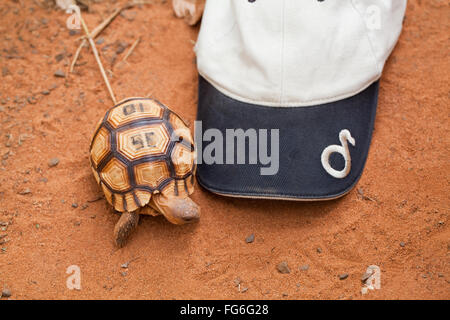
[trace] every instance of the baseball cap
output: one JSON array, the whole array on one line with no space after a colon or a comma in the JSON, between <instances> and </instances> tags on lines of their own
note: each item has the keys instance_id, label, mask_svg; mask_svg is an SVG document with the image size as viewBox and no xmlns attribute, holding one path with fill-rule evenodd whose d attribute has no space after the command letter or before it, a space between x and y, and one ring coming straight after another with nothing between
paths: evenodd
<instances>
[{"instance_id":1,"label":"baseball cap","mask_svg":"<svg viewBox=\"0 0 450 320\"><path fill-rule=\"evenodd\" d=\"M208 0L206 5L197 43L195 47L199 77L199 91L196 136L198 169L197 174L199 184L217 194L240 197L303 200L319 200L334 199L346 194L354 187L361 176L368 153L375 119L380 79L384 65L399 38L407 0L297 0L215 1Z\"/></svg>"}]
</instances>

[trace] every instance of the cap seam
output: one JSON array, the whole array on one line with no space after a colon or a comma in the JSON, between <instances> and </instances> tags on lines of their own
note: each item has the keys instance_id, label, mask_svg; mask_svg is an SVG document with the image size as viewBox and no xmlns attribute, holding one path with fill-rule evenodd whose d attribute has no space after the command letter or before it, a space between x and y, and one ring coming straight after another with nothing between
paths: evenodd
<instances>
[{"instance_id":1,"label":"cap seam","mask_svg":"<svg viewBox=\"0 0 450 320\"><path fill-rule=\"evenodd\" d=\"M332 200L343 196L350 192L357 184L361 178L364 171L363 169L353 180L350 185L343 190L343 191L332 194L322 195L315 193L303 193L298 195L294 195L286 193L281 192L277 193L263 193L241 192L232 191L220 189L212 187L203 181L199 174L196 175L197 180L201 186L210 191L224 196L242 196L250 198L263 197L267 197L267 199L272 199L289 198L290 200L309 201ZM365 161L367 163L367 156ZM365 162L363 168L365 168Z\"/></svg>"},{"instance_id":2,"label":"cap seam","mask_svg":"<svg viewBox=\"0 0 450 320\"><path fill-rule=\"evenodd\" d=\"M198 69L198 73L204 78L213 86L219 91L227 96L235 99L242 102L276 108L295 107L308 107L317 105L322 104L329 103L344 99L355 95L361 92L366 89L374 82L378 80L381 76L381 74L378 74L373 78L368 81L359 89L340 95L317 99L310 100L299 102L291 102L281 105L275 105L280 102L274 101L266 101L256 100L245 98L229 90L222 87L207 75Z\"/></svg>"},{"instance_id":3,"label":"cap seam","mask_svg":"<svg viewBox=\"0 0 450 320\"><path fill-rule=\"evenodd\" d=\"M365 35L370 47L371 52L375 61L375 65L378 73L381 74L382 70L382 69L378 60L375 53L373 44L367 31L367 27L366 27L364 18L360 12L357 9L354 2L356 0L350 0L351 5L354 10L360 18L364 26L364 31Z\"/></svg>"},{"instance_id":4,"label":"cap seam","mask_svg":"<svg viewBox=\"0 0 450 320\"><path fill-rule=\"evenodd\" d=\"M216 37L212 40L208 39L202 39L199 42L201 29L200 27L200 31L198 34L197 40L195 44L193 49L195 53L197 53L202 50L202 47L209 47L207 48L214 46L219 42L223 40L223 38L227 37L235 28L237 24L236 18L235 20L234 18L233 22L227 31L222 34L221 35Z\"/></svg>"}]
</instances>

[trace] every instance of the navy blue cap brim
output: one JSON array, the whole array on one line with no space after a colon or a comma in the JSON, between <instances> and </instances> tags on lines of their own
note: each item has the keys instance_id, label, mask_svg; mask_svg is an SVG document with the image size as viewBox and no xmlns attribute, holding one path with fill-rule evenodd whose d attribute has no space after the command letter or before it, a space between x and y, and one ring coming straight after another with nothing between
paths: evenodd
<instances>
[{"instance_id":1,"label":"navy blue cap brim","mask_svg":"<svg viewBox=\"0 0 450 320\"><path fill-rule=\"evenodd\" d=\"M211 128L220 130L224 138L223 147L226 151L226 129L261 129L267 129L269 148L271 139L271 129L279 129L279 168L275 175L261 175L261 168L269 166L260 163L254 164L235 164L207 164L203 162L198 164L197 177L200 184L209 191L228 196L259 198L273 198L299 200L319 200L334 199L346 194L354 187L362 174L368 153L375 119L379 86L379 81L375 82L360 93L340 101L307 107L268 107L246 103L230 98L219 91L199 75L199 95L197 120L201 121L202 133ZM343 178L336 178L328 173L322 165L321 156L324 149L331 145L341 145L338 134L346 128L355 140L355 146L348 145L351 157L351 171ZM337 152L331 154L329 163L333 169L340 170L344 168L344 158ZM197 143L199 152L203 152L210 142ZM250 148L246 148L246 160Z\"/></svg>"}]
</instances>

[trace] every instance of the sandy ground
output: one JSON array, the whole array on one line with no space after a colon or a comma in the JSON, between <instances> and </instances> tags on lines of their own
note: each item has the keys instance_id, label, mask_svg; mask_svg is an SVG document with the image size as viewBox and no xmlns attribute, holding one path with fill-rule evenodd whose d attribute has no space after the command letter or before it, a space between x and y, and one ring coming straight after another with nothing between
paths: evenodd
<instances>
[{"instance_id":1,"label":"sandy ground","mask_svg":"<svg viewBox=\"0 0 450 320\"><path fill-rule=\"evenodd\" d=\"M38 5L44 1L7 0L0 3L0 161L0 287L11 291L11 299L360 299L450 299L449 248L449 70L449 5L447 1L409 1L402 36L386 66L382 81L375 132L365 171L356 189L342 199L323 203L300 203L280 201L240 200L216 196L197 186L193 199L201 205L203 213L200 224L181 227L172 225L163 218L144 217L127 246L119 250L112 244L112 231L118 217L103 199L95 201L102 194L89 169L88 148L95 123L111 104L92 54L85 48L73 75L67 71L78 45L78 35L70 35L65 25L67 14ZM192 125L196 115L197 77L193 49L198 30L175 18L169 2L155 1L155 4L129 10L115 20L101 36L99 47L118 99L151 94L172 108ZM369 264L381 267L381 289L361 295L361 277ZM119 1L102 1L84 15L91 30L118 6ZM75 264L81 268L81 290L68 290L66 268ZM121 62L129 47L139 37L143 39L126 63ZM276 266L283 261L288 263L290 274L278 273ZM48 167L51 158L59 158L58 166ZM58 70L65 72L66 78L54 77ZM252 233L255 237L253 244L244 241ZM131 261L126 269L121 266Z\"/></svg>"}]
</instances>

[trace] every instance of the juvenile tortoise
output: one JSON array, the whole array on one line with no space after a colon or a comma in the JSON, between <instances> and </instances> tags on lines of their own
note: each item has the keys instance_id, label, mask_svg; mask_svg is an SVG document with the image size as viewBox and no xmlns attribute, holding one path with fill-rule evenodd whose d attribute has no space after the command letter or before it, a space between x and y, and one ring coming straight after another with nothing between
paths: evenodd
<instances>
[{"instance_id":1,"label":"juvenile tortoise","mask_svg":"<svg viewBox=\"0 0 450 320\"><path fill-rule=\"evenodd\" d=\"M175 224L193 223L200 218L200 207L188 197L194 192L194 178L196 167L194 146L191 133L180 117L157 100L146 98L130 98L120 102L108 111L98 124L93 137L90 148L90 163L96 180L103 190L105 197L115 210L121 212L121 216L114 229L114 240L117 246L122 247L131 233L137 226L140 214L156 215L163 214L166 219Z\"/></svg>"}]
</instances>

